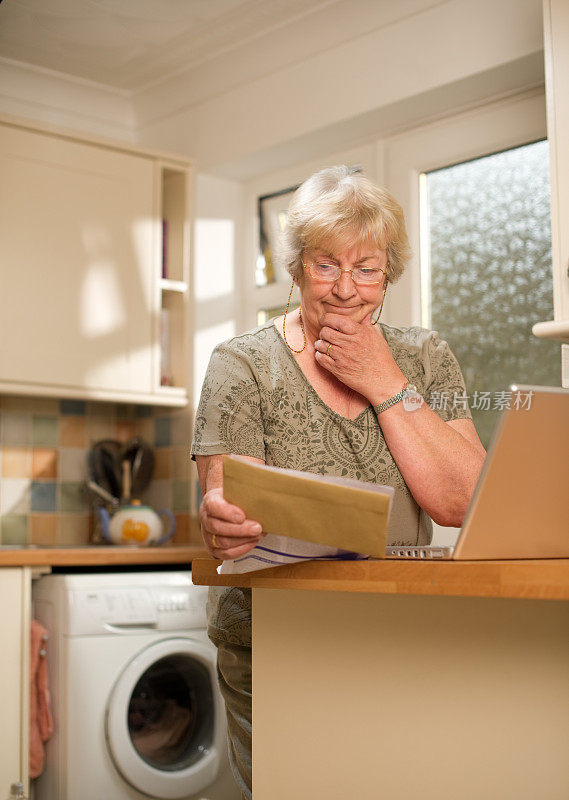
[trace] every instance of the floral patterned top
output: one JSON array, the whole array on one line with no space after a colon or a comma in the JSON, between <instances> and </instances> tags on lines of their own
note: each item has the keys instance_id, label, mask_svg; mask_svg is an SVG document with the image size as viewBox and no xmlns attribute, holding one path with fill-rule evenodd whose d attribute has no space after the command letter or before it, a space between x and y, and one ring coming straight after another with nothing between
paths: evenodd
<instances>
[{"instance_id":1,"label":"floral patterned top","mask_svg":"<svg viewBox=\"0 0 569 800\"><path fill-rule=\"evenodd\" d=\"M432 536L432 523L416 504L385 442L378 418L370 405L354 419L343 417L325 404L307 379L273 323L269 321L258 328L219 345L213 352L207 372L196 417L192 455L206 455L230 453L261 458L269 465L390 485L395 491L388 532L388 544L405 545L427 544ZM447 343L435 332L416 327L402 328L381 325L381 329L396 362L406 377L444 421L471 417L467 404L456 401L466 393L461 370Z\"/></svg>"}]
</instances>

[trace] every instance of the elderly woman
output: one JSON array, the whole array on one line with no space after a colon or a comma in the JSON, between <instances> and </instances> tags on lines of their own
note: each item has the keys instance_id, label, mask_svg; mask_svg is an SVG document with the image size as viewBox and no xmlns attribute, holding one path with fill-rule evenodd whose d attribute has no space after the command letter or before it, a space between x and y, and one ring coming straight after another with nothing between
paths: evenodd
<instances>
[{"instance_id":1,"label":"elderly woman","mask_svg":"<svg viewBox=\"0 0 569 800\"><path fill-rule=\"evenodd\" d=\"M464 383L456 359L437 333L419 328L397 328L378 323L388 287L401 276L410 255L402 211L393 196L344 166L319 171L299 187L290 204L281 256L300 294L300 308L289 314L290 296L285 315L220 345L212 355L198 410L192 452L196 458L203 495L200 516L204 541L211 555L223 560L237 559L252 550L265 536L260 525L223 499L221 455L231 453L275 466L392 485L395 492L388 533L388 544L426 544L432 537L431 519L443 525L460 525L476 484L485 454L465 403L429 404L430 399L464 394ZM246 589L210 590L209 635L218 647L218 673L227 708L231 762L244 797L251 798L250 594ZM411 393L415 401L404 402Z\"/></svg>"}]
</instances>

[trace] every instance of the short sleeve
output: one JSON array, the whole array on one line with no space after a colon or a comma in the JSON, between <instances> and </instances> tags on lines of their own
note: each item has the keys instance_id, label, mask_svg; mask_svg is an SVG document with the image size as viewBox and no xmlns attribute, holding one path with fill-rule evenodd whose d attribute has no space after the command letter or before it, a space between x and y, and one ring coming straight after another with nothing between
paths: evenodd
<instances>
[{"instance_id":1,"label":"short sleeve","mask_svg":"<svg viewBox=\"0 0 569 800\"><path fill-rule=\"evenodd\" d=\"M228 453L265 459L265 449L261 414L259 385L250 361L246 354L228 342L216 347L212 354L206 374L196 415L191 455L212 455Z\"/></svg>"},{"instance_id":2,"label":"short sleeve","mask_svg":"<svg viewBox=\"0 0 569 800\"><path fill-rule=\"evenodd\" d=\"M462 373L457 360L446 341L441 339L436 331L430 331L423 344L423 356L426 386L424 398L433 410L446 422L457 419L471 419L471 414L468 404L468 398Z\"/></svg>"}]
</instances>

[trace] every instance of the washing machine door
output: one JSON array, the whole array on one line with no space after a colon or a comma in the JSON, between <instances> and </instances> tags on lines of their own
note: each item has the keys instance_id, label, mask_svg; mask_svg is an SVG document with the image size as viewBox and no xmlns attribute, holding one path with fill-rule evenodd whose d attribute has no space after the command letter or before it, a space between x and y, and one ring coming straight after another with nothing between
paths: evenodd
<instances>
[{"instance_id":1,"label":"washing machine door","mask_svg":"<svg viewBox=\"0 0 569 800\"><path fill-rule=\"evenodd\" d=\"M151 644L133 658L119 676L108 699L105 718L107 744L115 765L125 780L138 790L155 798L170 800L189 797L201 791L214 781L218 772L221 749L224 743L224 716L216 681L215 652L200 641L182 637L174 637Z\"/></svg>"}]
</instances>

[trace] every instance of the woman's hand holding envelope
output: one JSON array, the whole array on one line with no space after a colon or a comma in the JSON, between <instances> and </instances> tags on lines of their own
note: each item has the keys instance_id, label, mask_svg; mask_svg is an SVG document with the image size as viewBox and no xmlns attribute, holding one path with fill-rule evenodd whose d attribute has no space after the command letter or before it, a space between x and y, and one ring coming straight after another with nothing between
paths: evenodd
<instances>
[{"instance_id":1,"label":"woman's hand holding envelope","mask_svg":"<svg viewBox=\"0 0 569 800\"><path fill-rule=\"evenodd\" d=\"M238 558L253 549L265 535L260 524L254 520L247 519L244 510L224 499L222 485L222 456L208 456L197 459L201 483L207 487L200 509L199 515L204 542L209 553L215 558L223 560Z\"/></svg>"}]
</instances>

